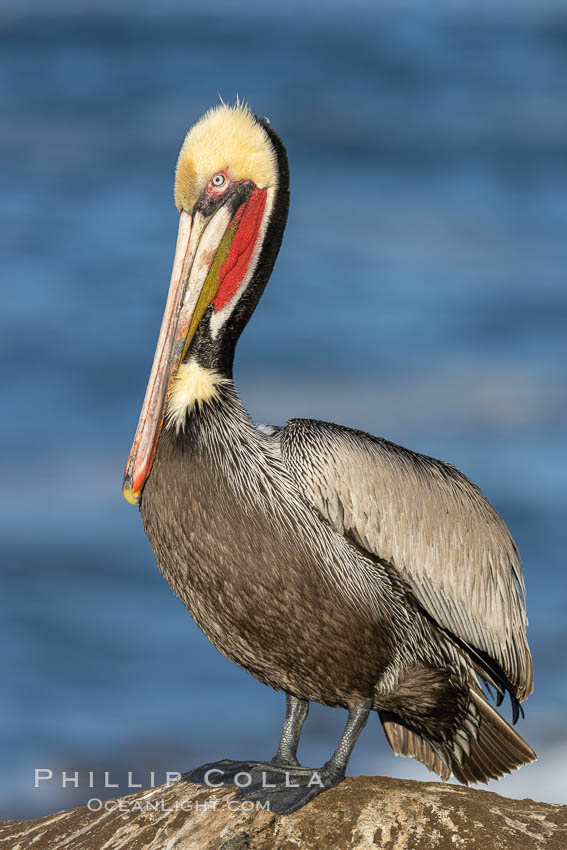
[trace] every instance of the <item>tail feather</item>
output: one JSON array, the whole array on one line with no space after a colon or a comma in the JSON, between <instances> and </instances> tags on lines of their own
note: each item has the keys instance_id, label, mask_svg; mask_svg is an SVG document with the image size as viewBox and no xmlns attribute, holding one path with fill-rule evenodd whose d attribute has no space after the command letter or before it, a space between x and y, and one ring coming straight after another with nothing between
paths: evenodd
<instances>
[{"instance_id":1,"label":"tail feather","mask_svg":"<svg viewBox=\"0 0 567 850\"><path fill-rule=\"evenodd\" d=\"M471 741L471 755L461 764L452 765L452 772L458 780L467 784L475 782L486 782L491 779L498 779L523 765L534 761L537 757L535 752L507 722L493 709L480 692L472 688L470 692L472 704L478 713L480 721L477 738Z\"/></svg>"},{"instance_id":2,"label":"tail feather","mask_svg":"<svg viewBox=\"0 0 567 850\"><path fill-rule=\"evenodd\" d=\"M406 727L392 720L382 719L383 727L391 748L396 755L410 756L424 764L429 770L437 774L444 780L448 780L451 775L451 770L441 756L437 754L426 740Z\"/></svg>"},{"instance_id":3,"label":"tail feather","mask_svg":"<svg viewBox=\"0 0 567 850\"><path fill-rule=\"evenodd\" d=\"M457 731L452 744L429 741L417 732L409 728L391 714L380 715L388 741L396 755L408 755L423 763L429 769L446 781L452 774L461 782L467 785L478 782L487 782L491 779L498 779L525 764L534 761L537 757L534 751L502 717L491 707L482 694L471 686L469 714L462 728Z\"/></svg>"}]
</instances>

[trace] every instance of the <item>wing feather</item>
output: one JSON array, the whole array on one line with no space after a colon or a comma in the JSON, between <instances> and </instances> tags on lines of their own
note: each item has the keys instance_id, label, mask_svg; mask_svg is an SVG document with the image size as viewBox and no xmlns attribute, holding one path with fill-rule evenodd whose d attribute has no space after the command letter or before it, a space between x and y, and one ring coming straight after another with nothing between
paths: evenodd
<instances>
[{"instance_id":1,"label":"wing feather","mask_svg":"<svg viewBox=\"0 0 567 850\"><path fill-rule=\"evenodd\" d=\"M284 461L289 468L304 499L338 532L353 539L360 547L392 565L400 573L430 616L460 639L495 660L514 687L518 700L524 700L533 689L532 661L526 639L525 589L519 554L505 523L473 483L450 465L362 432L314 420L292 420L278 434Z\"/></svg>"}]
</instances>

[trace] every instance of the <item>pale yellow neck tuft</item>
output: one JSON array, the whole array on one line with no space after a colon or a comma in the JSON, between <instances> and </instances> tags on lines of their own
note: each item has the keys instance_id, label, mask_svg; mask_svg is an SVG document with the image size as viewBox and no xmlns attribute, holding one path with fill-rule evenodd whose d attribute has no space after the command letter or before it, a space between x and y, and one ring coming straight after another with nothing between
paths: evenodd
<instances>
[{"instance_id":1,"label":"pale yellow neck tuft","mask_svg":"<svg viewBox=\"0 0 567 850\"><path fill-rule=\"evenodd\" d=\"M193 361L189 361L180 365L173 381L167 404L166 419L166 427L175 429L177 433L184 429L186 415L194 406L210 403L219 397L219 386L230 383L228 379L223 377L213 370L205 368Z\"/></svg>"},{"instance_id":2,"label":"pale yellow neck tuft","mask_svg":"<svg viewBox=\"0 0 567 850\"><path fill-rule=\"evenodd\" d=\"M245 104L238 102L234 107L222 104L208 111L190 130L185 139L178 158L175 185L175 200L177 208L191 212L203 189L214 174L225 169L233 181L252 180L259 189L278 186L277 155L266 130Z\"/></svg>"}]
</instances>

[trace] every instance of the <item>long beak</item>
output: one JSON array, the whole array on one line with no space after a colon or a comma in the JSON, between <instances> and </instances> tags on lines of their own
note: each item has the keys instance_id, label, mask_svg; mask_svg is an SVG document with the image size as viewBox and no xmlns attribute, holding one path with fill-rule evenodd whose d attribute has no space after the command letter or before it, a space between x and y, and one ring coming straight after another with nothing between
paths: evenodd
<instances>
[{"instance_id":1,"label":"long beak","mask_svg":"<svg viewBox=\"0 0 567 850\"><path fill-rule=\"evenodd\" d=\"M220 269L228 254L238 225L235 220L231 226L234 209L230 204L224 204L209 219L199 211L191 215L185 211L181 211L175 255L168 297L149 380L132 448L127 462L122 494L129 503L135 504L140 500L141 490L150 472L163 422L169 389L180 362L184 358L195 331L205 311L215 296L221 281ZM240 218L237 212L233 219Z\"/></svg>"}]
</instances>

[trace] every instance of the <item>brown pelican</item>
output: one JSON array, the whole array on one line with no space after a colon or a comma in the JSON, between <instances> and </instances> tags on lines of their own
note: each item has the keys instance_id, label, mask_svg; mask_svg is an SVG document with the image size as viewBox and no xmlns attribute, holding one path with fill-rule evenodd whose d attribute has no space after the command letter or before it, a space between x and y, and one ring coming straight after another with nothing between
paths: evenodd
<instances>
[{"instance_id":1,"label":"brown pelican","mask_svg":"<svg viewBox=\"0 0 567 850\"><path fill-rule=\"evenodd\" d=\"M124 496L133 504L140 502L143 523L161 571L215 648L267 685L286 692L286 715L280 744L272 762L218 762L189 773L191 780L242 784L239 795L269 803L273 811L288 814L343 778L352 748L372 709L377 711L394 753L413 756L445 780L452 775L467 784L499 777L536 758L535 753L489 704L482 686L495 689L499 703L509 692L516 722L521 703L533 690L532 664L525 633L524 585L518 552L504 522L473 483L454 467L363 432L325 422L294 419L282 427L256 427L242 406L231 379L235 346L267 283L280 246L288 210L288 164L284 146L267 121L258 119L244 105L221 105L207 113L187 134L176 166L175 199L180 219L171 283L153 366L124 482ZM295 753L310 701L347 708L349 719L336 751L317 773L300 766Z\"/></svg>"}]
</instances>

